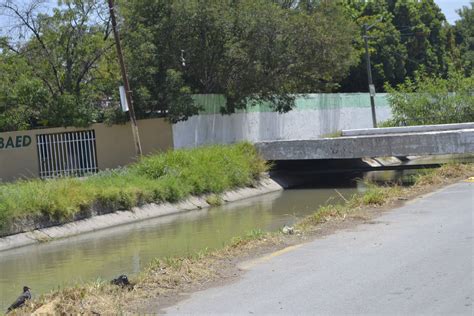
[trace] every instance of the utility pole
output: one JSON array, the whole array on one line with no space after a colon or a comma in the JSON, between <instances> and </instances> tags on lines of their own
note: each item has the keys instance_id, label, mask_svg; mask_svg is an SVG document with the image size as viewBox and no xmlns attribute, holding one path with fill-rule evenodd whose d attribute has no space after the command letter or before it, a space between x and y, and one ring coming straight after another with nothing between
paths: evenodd
<instances>
[{"instance_id":1,"label":"utility pole","mask_svg":"<svg viewBox=\"0 0 474 316\"><path fill-rule=\"evenodd\" d=\"M372 74L371 67L370 56L368 44L368 36L367 34L368 30L374 25L369 26L366 24L363 25L364 34L363 36L365 44L366 61L367 67L368 81L370 97L371 105L372 116L373 126L375 129L377 126L376 116L375 105L375 87L373 84Z\"/></svg>"},{"instance_id":2,"label":"utility pole","mask_svg":"<svg viewBox=\"0 0 474 316\"><path fill-rule=\"evenodd\" d=\"M114 4L113 0L108 0L111 22L115 40L116 44L117 54L121 70L124 86L126 98L127 102L129 106L129 114L131 122L132 131L137 157L142 156L142 151L135 113L132 99L131 95L131 91L124 61L123 56L120 40L119 34L117 29L116 20L114 9Z\"/></svg>"}]
</instances>

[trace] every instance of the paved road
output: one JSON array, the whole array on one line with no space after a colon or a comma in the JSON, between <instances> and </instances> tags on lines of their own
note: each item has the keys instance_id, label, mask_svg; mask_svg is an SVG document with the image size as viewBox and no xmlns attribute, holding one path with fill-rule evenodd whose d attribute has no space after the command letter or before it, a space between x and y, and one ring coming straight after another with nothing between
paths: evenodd
<instances>
[{"instance_id":1,"label":"paved road","mask_svg":"<svg viewBox=\"0 0 474 316\"><path fill-rule=\"evenodd\" d=\"M377 218L376 224L366 224L349 231L345 231L263 258L247 265L249 271L235 283L197 293L187 300L165 310L170 314L213 314L272 315L276 314L325 315L369 314L376 315L401 314L432 315L436 314L451 315L473 315L474 287L473 283L474 231L473 219L474 207L474 183L458 183Z\"/></svg>"}]
</instances>

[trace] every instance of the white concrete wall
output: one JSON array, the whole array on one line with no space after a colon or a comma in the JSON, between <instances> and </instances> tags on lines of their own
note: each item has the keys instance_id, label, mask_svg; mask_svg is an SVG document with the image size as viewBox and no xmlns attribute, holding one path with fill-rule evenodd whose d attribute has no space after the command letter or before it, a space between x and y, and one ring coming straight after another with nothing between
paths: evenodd
<instances>
[{"instance_id":1,"label":"white concrete wall","mask_svg":"<svg viewBox=\"0 0 474 316\"><path fill-rule=\"evenodd\" d=\"M225 144L245 140L253 142L276 140L307 139L316 138L345 129L372 128L371 110L369 106L365 107L338 106L320 109L297 109L284 114L272 112L248 112L229 115L213 114L203 114L192 117L188 120L173 125L173 139L175 148L192 147L210 144ZM382 106L377 108L377 121L382 122L391 118L391 111L389 106Z\"/></svg>"}]
</instances>

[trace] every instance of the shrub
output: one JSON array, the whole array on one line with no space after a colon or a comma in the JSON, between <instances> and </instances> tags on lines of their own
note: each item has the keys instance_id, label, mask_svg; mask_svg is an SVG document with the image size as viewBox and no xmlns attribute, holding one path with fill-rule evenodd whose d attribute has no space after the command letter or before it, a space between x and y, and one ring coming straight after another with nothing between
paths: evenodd
<instances>
[{"instance_id":1,"label":"shrub","mask_svg":"<svg viewBox=\"0 0 474 316\"><path fill-rule=\"evenodd\" d=\"M461 73L451 72L447 79L436 77L430 77L424 74L417 75L414 80L408 79L403 83L394 88L387 86L385 87L389 94L388 98L393 114L393 119L387 124L394 126L455 123L470 122L474 121L474 76L468 77L464 77Z\"/></svg>"}]
</instances>

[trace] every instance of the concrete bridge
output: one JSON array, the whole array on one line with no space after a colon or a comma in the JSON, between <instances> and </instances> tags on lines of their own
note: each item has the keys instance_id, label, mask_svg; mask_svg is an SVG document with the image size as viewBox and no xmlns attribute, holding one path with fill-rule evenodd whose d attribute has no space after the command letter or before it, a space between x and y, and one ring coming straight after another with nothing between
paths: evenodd
<instances>
[{"instance_id":1,"label":"concrete bridge","mask_svg":"<svg viewBox=\"0 0 474 316\"><path fill-rule=\"evenodd\" d=\"M461 124L432 125L422 126L351 130L343 131L341 137L331 138L287 140L268 141L255 143L265 159L277 161L292 160L348 159L356 159L370 157L379 157L394 156L399 157L429 155L464 154L474 153L474 123L465 123Z\"/></svg>"}]
</instances>

